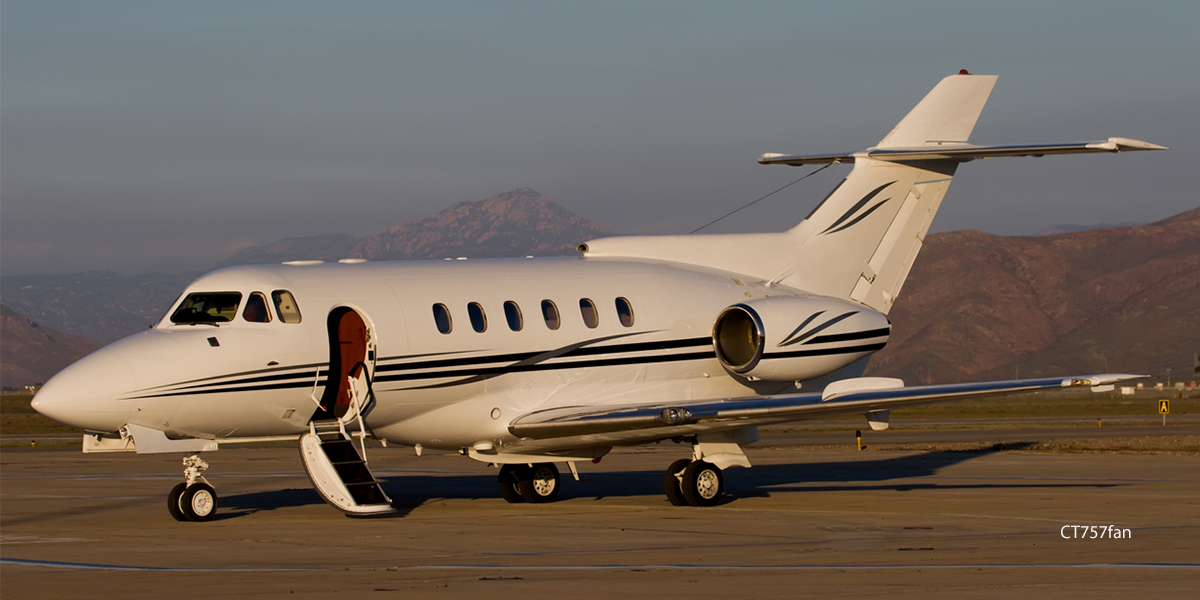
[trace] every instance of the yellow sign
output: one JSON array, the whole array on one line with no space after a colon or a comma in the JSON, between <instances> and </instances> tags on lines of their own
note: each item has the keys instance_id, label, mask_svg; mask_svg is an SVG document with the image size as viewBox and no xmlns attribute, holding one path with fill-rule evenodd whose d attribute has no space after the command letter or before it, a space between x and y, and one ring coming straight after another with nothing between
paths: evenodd
<instances>
[{"instance_id":1,"label":"yellow sign","mask_svg":"<svg viewBox=\"0 0 1200 600\"><path fill-rule=\"evenodd\" d=\"M1159 408L1158 412L1164 415L1169 414L1169 400L1164 399L1159 401Z\"/></svg>"}]
</instances>

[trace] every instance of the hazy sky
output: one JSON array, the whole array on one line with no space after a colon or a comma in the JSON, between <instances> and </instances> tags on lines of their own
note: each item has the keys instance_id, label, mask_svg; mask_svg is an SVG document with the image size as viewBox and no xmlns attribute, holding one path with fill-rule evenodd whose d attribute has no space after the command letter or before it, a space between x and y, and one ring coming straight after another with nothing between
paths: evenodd
<instances>
[{"instance_id":1,"label":"hazy sky","mask_svg":"<svg viewBox=\"0 0 1200 600\"><path fill-rule=\"evenodd\" d=\"M978 143L1061 142L1124 136L1169 145L1173 152L979 161L961 167L934 229L976 228L1000 234L1026 234L1051 224L1158 220L1200 205L1193 181L1200 159L1200 2L852 2L716 3L88 2L4 1L0 14L0 270L7 274L105 269L130 273L205 268L247 245L298 235L374 232L461 202L527 186L620 232L682 233L803 175L804 169L756 165L759 153L852 151L873 145L942 77L962 69L1001 76L971 140ZM710 231L778 230L797 222L849 169L836 166L728 220Z\"/></svg>"}]
</instances>

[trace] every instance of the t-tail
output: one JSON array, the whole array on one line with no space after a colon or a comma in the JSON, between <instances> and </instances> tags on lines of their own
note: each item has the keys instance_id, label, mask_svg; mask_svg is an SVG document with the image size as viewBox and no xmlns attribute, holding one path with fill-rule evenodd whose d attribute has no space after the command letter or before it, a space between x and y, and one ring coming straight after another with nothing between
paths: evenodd
<instances>
[{"instance_id":1,"label":"t-tail","mask_svg":"<svg viewBox=\"0 0 1200 600\"><path fill-rule=\"evenodd\" d=\"M874 147L859 152L815 155L764 154L758 162L791 166L853 163L853 170L800 224L782 233L614 237L590 241L580 247L586 256L660 260L717 269L811 293L852 300L887 314L906 278L959 164L980 158L1167 149L1154 144L1122 138L1092 142L1022 145L974 145L966 143L995 83L997 76L971 75L965 72L945 78Z\"/></svg>"}]
</instances>

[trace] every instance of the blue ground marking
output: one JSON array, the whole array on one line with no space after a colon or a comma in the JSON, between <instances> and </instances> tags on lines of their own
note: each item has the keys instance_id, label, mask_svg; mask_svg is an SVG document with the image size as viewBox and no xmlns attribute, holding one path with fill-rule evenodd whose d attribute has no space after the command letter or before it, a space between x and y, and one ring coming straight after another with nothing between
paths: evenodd
<instances>
[{"instance_id":1,"label":"blue ground marking","mask_svg":"<svg viewBox=\"0 0 1200 600\"><path fill-rule=\"evenodd\" d=\"M353 567L299 567L195 568L142 566L0 558L0 564L5 565L67 569L152 572L289 572L358 571L475 570L488 569L534 571L608 570L661 569L711 571L744 571L757 570L776 571L861 570L884 569L894 570L921 569L1017 569L1038 568L1167 569L1200 569L1200 563L1062 563L1040 564L967 564L945 565L915 564L851 565L711 565L682 563L674 564L617 564L571 565L438 564L399 566Z\"/></svg>"}]
</instances>

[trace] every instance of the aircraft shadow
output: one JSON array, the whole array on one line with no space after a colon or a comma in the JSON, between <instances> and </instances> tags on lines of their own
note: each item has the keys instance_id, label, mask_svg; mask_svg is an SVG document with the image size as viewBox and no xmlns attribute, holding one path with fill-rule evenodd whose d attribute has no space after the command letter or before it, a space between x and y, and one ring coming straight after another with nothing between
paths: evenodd
<instances>
[{"instance_id":1,"label":"aircraft shadow","mask_svg":"<svg viewBox=\"0 0 1200 600\"><path fill-rule=\"evenodd\" d=\"M1064 483L1013 480L1007 483L950 483L913 481L935 475L944 468L996 452L1030 447L1034 442L1012 442L984 451L939 451L868 460L813 462L757 465L750 469L735 468L725 471L726 492L723 503L736 502L740 498L767 497L774 493L805 493L839 491L1014 488L1111 487L1119 484L1070 482ZM379 481L393 502L396 512L382 517L403 517L419 506L447 499L499 500L495 471L477 475L453 475L407 474L379 477ZM573 481L568 472L563 473L559 500L582 499L599 500L616 497L662 496L664 472L657 469L628 472L583 472L579 482ZM263 511L325 503L314 490L307 488L244 493L220 498L221 510L215 519L235 518Z\"/></svg>"}]
</instances>

